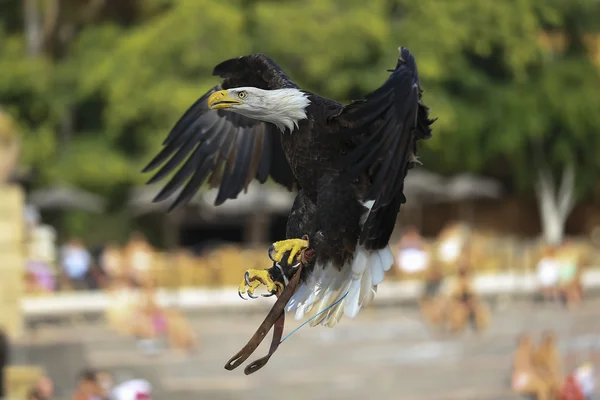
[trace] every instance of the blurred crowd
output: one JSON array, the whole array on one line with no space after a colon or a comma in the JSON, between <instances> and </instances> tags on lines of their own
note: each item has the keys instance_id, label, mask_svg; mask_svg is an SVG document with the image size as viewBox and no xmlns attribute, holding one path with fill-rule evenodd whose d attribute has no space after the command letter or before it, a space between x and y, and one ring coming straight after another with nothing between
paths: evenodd
<instances>
[{"instance_id":1,"label":"blurred crowd","mask_svg":"<svg viewBox=\"0 0 600 400\"><path fill-rule=\"evenodd\" d=\"M560 246L547 246L544 250L543 254L537 265L537 280L542 294L545 301L554 302L561 302L570 307L578 305L583 300L583 291L581 279L582 270L578 256L572 245L568 242Z\"/></svg>"},{"instance_id":2,"label":"blurred crowd","mask_svg":"<svg viewBox=\"0 0 600 400\"><path fill-rule=\"evenodd\" d=\"M72 238L61 246L56 257L56 268L50 257L38 257L32 256L28 258L26 275L27 289L29 293L50 292L61 290L75 290L108 289L114 284L118 284L122 281L126 281L137 287L142 286L148 280L153 258L155 251L142 234L134 232L126 244L121 248L111 243L97 249L90 250L80 238Z\"/></svg>"},{"instance_id":3,"label":"blurred crowd","mask_svg":"<svg viewBox=\"0 0 600 400\"><path fill-rule=\"evenodd\" d=\"M395 247L396 254L397 270L404 277L417 277L423 280L423 289L420 301L421 310L426 321L432 326L451 333L459 333L468 325L476 332L484 330L489 323L490 313L489 308L476 292L473 281L477 266L478 259L472 247L472 233L465 224L452 224L442 231L433 246L427 243L415 227L408 227ZM568 307L575 307L583 301L582 270L582 258L580 248L569 242L556 246L545 246L540 249L535 277L539 300L553 304L562 304Z\"/></svg>"},{"instance_id":4,"label":"blurred crowd","mask_svg":"<svg viewBox=\"0 0 600 400\"><path fill-rule=\"evenodd\" d=\"M131 379L115 384L113 377L108 371L86 369L80 373L76 385L72 390L72 395L69 400L151 400L152 396L152 386L146 379ZM51 400L55 398L55 389L53 381L46 375L43 375L32 384L27 393L27 400Z\"/></svg>"},{"instance_id":5,"label":"blurred crowd","mask_svg":"<svg viewBox=\"0 0 600 400\"><path fill-rule=\"evenodd\" d=\"M401 272L408 275L421 274L423 281L423 288L420 304L421 310L425 319L431 326L450 333L459 333L469 324L475 332L484 330L489 320L489 311L486 304L480 300L473 287L473 272L468 244L468 229L461 225L452 225L440 234L437 248L432 250L427 248L424 240L420 235L415 227L408 227L397 246L397 266ZM451 278L450 285L445 285L447 279Z\"/></svg>"},{"instance_id":6,"label":"blurred crowd","mask_svg":"<svg viewBox=\"0 0 600 400\"><path fill-rule=\"evenodd\" d=\"M55 244L55 236L50 227L42 225L35 229L27 260L26 280L28 293L45 293L64 290L108 289L111 285L126 281L137 287L150 279L164 288L165 281L158 279L157 269L168 267L169 275L177 275L181 277L176 286L204 286L237 284L238 276L255 263L265 265L265 249L247 249L240 245L219 246L198 257L183 249L168 253L161 252L154 248L140 232L134 232L124 244L108 243L98 248L90 248L79 238L71 238L59 246ZM583 250L581 243L566 242L558 246L532 245L527 249L527 255L511 256L512 249L499 245L502 239L472 231L468 224L460 223L451 223L434 238L423 239L416 227L407 227L395 244L396 268L390 273L391 277L403 279L417 279L429 282L430 293L442 285L441 276L457 276L459 269L468 270L468 274L480 273L533 272L542 296L549 301L563 300L570 306L577 305L582 299L581 281L582 261L590 246ZM193 272L174 273L182 264ZM237 270L237 264L244 264L245 268Z\"/></svg>"},{"instance_id":7,"label":"blurred crowd","mask_svg":"<svg viewBox=\"0 0 600 400\"><path fill-rule=\"evenodd\" d=\"M134 232L123 247L110 243L98 249L90 250L80 238L72 238L59 247L58 254L54 255L54 238L52 230L30 217L30 227L31 247L27 263L26 276L27 292L32 293L46 293L61 290L104 290L109 296L110 303L105 312L110 326L113 330L121 334L137 338L140 349L145 353L154 354L167 347L179 351L189 352L196 348L196 337L185 315L175 308L162 306L159 301L155 278L150 272L156 251L142 233Z\"/></svg>"},{"instance_id":8,"label":"blurred crowd","mask_svg":"<svg viewBox=\"0 0 600 400\"><path fill-rule=\"evenodd\" d=\"M111 373L100 370L86 369L79 374L76 385L71 390L71 400L151 400L152 385L144 379L126 379L117 384ZM56 389L53 381L48 375L44 374L39 375L34 373L33 379L25 378L30 382L23 388L15 386L14 382L10 383L7 378L9 375L7 371L10 363L10 345L7 335L0 329L0 398L22 398L28 400L54 400Z\"/></svg>"},{"instance_id":9,"label":"blurred crowd","mask_svg":"<svg viewBox=\"0 0 600 400\"><path fill-rule=\"evenodd\" d=\"M594 394L595 384L595 375L594 368L591 362L584 362L572 370L569 374L565 375L560 353L557 346L556 338L553 332L547 332L542 335L539 345L535 346L532 337L528 334L523 334L518 338L517 347L513 356L512 388L517 394L534 396L536 400L590 400Z\"/></svg>"},{"instance_id":10,"label":"blurred crowd","mask_svg":"<svg viewBox=\"0 0 600 400\"><path fill-rule=\"evenodd\" d=\"M122 247L110 243L99 249L89 250L79 238L72 238L61 246L56 257L57 267L39 257L29 258L27 273L28 292L33 293L60 290L79 290L102 289L111 294L111 306L107 312L109 320L116 331L141 338L139 343L154 343L156 338L164 336L174 348L194 348L195 340L187 332L185 318L174 309L161 308L156 300L158 283L153 267L158 253L141 233L135 231ZM418 279L424 283L420 304L425 320L432 326L451 333L458 333L468 326L478 333L489 325L490 313L489 308L476 292L473 281L482 259L481 254L486 252L473 247L474 234L467 224L453 223L442 230L434 242L425 240L414 226L407 227L394 246L396 266L391 273L402 279ZM545 246L532 261L538 264L535 275L540 299L551 304L565 304L569 307L576 307L583 299L581 250L571 243L567 242L559 246ZM214 262L227 268L237 280L242 273L235 275L234 264L249 267L249 256L239 262L229 255L229 259L219 259ZM169 274L173 275L177 262L176 256L168 264ZM241 249L231 248L228 252L243 253ZM200 269L197 261L190 269ZM137 321L132 326L121 321ZM150 349L154 346L143 344L144 349ZM264 259L264 251L260 251L260 258ZM42 254L39 250L30 254Z\"/></svg>"},{"instance_id":11,"label":"blurred crowd","mask_svg":"<svg viewBox=\"0 0 600 400\"><path fill-rule=\"evenodd\" d=\"M468 326L476 333L482 332L489 325L491 312L485 301L477 294L473 284L473 259L469 246L469 232L464 226L454 225L442 232L435 249L429 248L414 226L407 229L396 247L398 268L405 275L421 274L424 283L420 303L423 319L432 327L450 334L458 334ZM539 400L590 400L594 392L595 373L593 363L586 361L565 375L554 332L547 332L542 336L539 346L535 347L531 335L523 334L518 340L518 345L513 358L511 388L516 394L531 396ZM581 254L572 243L567 242L557 246L546 246L542 248L535 275L539 299L545 303L562 305L571 308L580 304L583 298Z\"/></svg>"},{"instance_id":12,"label":"blurred crowd","mask_svg":"<svg viewBox=\"0 0 600 400\"><path fill-rule=\"evenodd\" d=\"M89 249L80 238L69 239L58 248L54 264L51 257L35 257L44 254L43 246L32 252L27 265L28 292L53 292L59 290L104 290L109 296L109 305L104 313L111 329L120 334L136 338L140 351L151 356L167 349L189 353L198 348L197 337L186 316L179 310L160 301L155 264L158 253L141 233L135 231L123 246L110 243L98 249ZM461 223L448 224L433 241L423 238L416 227L407 227L394 245L395 267L391 272L396 278L421 280L422 288L419 304L424 321L435 331L455 335L469 329L476 333L484 332L491 322L490 307L476 289L474 278L482 269L481 264L487 250L482 246L477 247L477 238L468 225ZM535 349L530 336L521 337L514 358L512 390L521 394L530 394L541 400L587 399L587 393L594 389L590 385L591 364L584 364L565 377L561 369L553 335L548 334L543 337L539 348ZM538 299L550 305L564 305L569 309L581 304L584 298L582 279L583 266L581 249L572 243L567 242L554 246L542 246L528 262L538 289ZM115 396L107 372L83 372L73 400L143 398L146 394ZM247 269L254 262L243 249L233 247L214 253L215 263L240 279L235 264ZM48 399L52 386L45 377L31 390L30 399ZM177 262L177 256L167 262L168 274L172 275ZM38 236L54 239L51 234L38 229ZM259 250L257 260L265 259L264 250ZM195 262L191 269L210 265ZM215 279L210 274L201 279ZM232 256L241 257L240 261L233 260Z\"/></svg>"},{"instance_id":13,"label":"blurred crowd","mask_svg":"<svg viewBox=\"0 0 600 400\"><path fill-rule=\"evenodd\" d=\"M167 348L184 353L194 352L197 348L198 341L194 330L185 314L175 307L164 307L159 303L156 288L152 282L145 283L140 290L136 290L124 280L120 280L110 291L110 303L106 310L106 319L111 329L120 334L137 338L140 350L149 355L156 354Z\"/></svg>"}]
</instances>

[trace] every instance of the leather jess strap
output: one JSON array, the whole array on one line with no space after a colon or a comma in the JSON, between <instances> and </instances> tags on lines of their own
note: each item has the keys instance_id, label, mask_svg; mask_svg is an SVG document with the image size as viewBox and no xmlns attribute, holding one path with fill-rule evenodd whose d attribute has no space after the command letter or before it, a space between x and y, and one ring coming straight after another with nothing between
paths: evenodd
<instances>
[{"instance_id":1,"label":"leather jess strap","mask_svg":"<svg viewBox=\"0 0 600 400\"><path fill-rule=\"evenodd\" d=\"M275 303L257 330L245 346L226 363L225 369L232 370L236 368L249 358L258 347L272 327L274 327L273 335L270 348L267 355L249 364L244 370L245 375L249 375L257 371L267 364L270 358L279 347L283 333L285 318L284 308L297 288L299 281L303 265L301 262L294 275L277 299Z\"/></svg>"}]
</instances>

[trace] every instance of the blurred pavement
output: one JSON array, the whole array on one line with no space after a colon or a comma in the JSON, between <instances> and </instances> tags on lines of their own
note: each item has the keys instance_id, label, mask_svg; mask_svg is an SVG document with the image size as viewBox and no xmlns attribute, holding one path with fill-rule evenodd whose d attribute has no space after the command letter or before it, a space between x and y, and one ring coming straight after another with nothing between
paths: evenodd
<instances>
[{"instance_id":1,"label":"blurred pavement","mask_svg":"<svg viewBox=\"0 0 600 400\"><path fill-rule=\"evenodd\" d=\"M107 331L101 322L76 322L69 326L43 326L23 339L13 358L18 363L39 361L47 369L59 388L72 388L77 371L86 366L110 369L121 380L136 377L146 377L156 386L156 399L200 399L223 400L254 399L268 400L345 399L419 399L496 400L517 398L509 390L510 366L516 335L526 330L535 334L547 329L556 329L568 368L582 361L591 353L600 354L600 300L593 300L579 310L571 312L552 306L534 306L529 303L514 303L502 312L495 312L490 330L479 337L467 331L461 338L448 338L430 333L420 321L417 310L409 307L383 307L364 310L356 320L344 320L334 329L304 327L283 344L266 367L252 376L244 376L243 367L231 372L224 370L224 363L245 344L262 320L265 314L254 312L247 315L237 312L198 312L192 315L194 327L200 335L201 349L190 358L168 352L151 358L140 354L133 340L119 337ZM268 337L250 360L266 355ZM286 321L287 333L299 324L291 318Z\"/></svg>"}]
</instances>

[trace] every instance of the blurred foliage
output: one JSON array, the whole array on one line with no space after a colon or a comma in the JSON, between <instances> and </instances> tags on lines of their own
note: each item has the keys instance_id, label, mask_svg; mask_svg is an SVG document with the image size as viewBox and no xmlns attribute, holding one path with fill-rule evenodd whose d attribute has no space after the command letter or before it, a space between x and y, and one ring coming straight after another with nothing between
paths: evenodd
<instances>
[{"instance_id":1,"label":"blurred foliage","mask_svg":"<svg viewBox=\"0 0 600 400\"><path fill-rule=\"evenodd\" d=\"M406 45L417 53L421 75L435 115L439 116L435 139L423 146L426 153L425 159L429 167L447 173L468 170L484 173L503 180L513 190L530 189L540 163L547 163L557 176L568 163L576 163L578 168L578 188L581 195L590 191L600 170L600 165L594 155L600 150L600 114L593 110L600 110L600 67L593 64L600 52L597 40L600 29L600 3L590 0L569 2L526 0L511 0L503 2L482 2L474 0L447 1L425 0L412 5L407 1L397 1L397 36L406 38Z\"/></svg>"},{"instance_id":2,"label":"blurred foliage","mask_svg":"<svg viewBox=\"0 0 600 400\"><path fill-rule=\"evenodd\" d=\"M597 155L600 150L600 68L591 61L599 60L600 4L597 0L508 0L501 2L474 0L327 0L281 1L233 0L222 2L206 0L2 0L0 16L0 104L17 122L24 136L23 164L39 168L41 185L64 180L116 198L123 188L146 180L139 170L159 148L167 131L191 103L218 80L211 76L213 66L224 59L254 52L268 53L304 88L344 102L373 90L387 78L386 69L394 66L399 44L407 47L417 56L427 103L438 120L434 139L421 146L426 167L445 173L470 170L494 176L516 189L530 189L536 167L534 149L541 150L544 160L558 172L567 162L577 162L582 193L593 184L600 167Z\"/></svg>"}]
</instances>

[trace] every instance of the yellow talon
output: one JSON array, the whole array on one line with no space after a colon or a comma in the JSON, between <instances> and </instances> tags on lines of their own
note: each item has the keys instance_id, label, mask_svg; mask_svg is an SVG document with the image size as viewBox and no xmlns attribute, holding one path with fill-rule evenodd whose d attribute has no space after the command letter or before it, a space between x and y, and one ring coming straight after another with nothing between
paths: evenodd
<instances>
[{"instance_id":1,"label":"yellow talon","mask_svg":"<svg viewBox=\"0 0 600 400\"><path fill-rule=\"evenodd\" d=\"M309 242L304 239L299 239L289 239L280 241L273 243L273 248L275 252L273 259L277 262L281 262L283 256L285 252L290 251L288 259L288 264L291 264L294 260L296 256L300 251L309 247Z\"/></svg>"},{"instance_id":2,"label":"yellow talon","mask_svg":"<svg viewBox=\"0 0 600 400\"><path fill-rule=\"evenodd\" d=\"M248 293L251 297L258 286L260 286L261 282L257 280L253 282L252 281L250 286L246 285L246 281L244 278L238 288L238 292L240 295L244 293Z\"/></svg>"},{"instance_id":3,"label":"yellow talon","mask_svg":"<svg viewBox=\"0 0 600 400\"><path fill-rule=\"evenodd\" d=\"M243 298L242 294L246 292L250 298L255 298L254 293L257 288L262 285L265 285L270 295L265 296L267 297L274 294L278 294L282 292L284 288L282 282L274 281L267 270L250 269L245 272L244 278L238 288L238 294Z\"/></svg>"}]
</instances>

